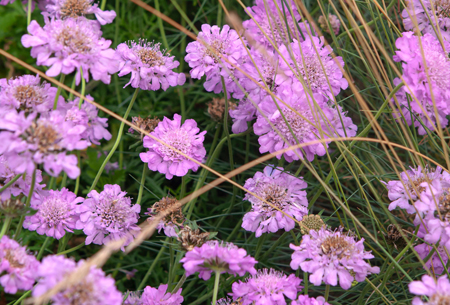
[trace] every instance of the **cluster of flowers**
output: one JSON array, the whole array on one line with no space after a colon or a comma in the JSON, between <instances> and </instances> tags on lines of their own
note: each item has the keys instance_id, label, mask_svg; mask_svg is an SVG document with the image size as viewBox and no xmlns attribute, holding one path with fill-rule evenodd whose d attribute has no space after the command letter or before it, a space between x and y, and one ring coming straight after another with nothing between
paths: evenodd
<instances>
[{"instance_id":1,"label":"cluster of flowers","mask_svg":"<svg viewBox=\"0 0 450 305\"><path fill-rule=\"evenodd\" d=\"M415 246L415 249L423 260L433 251L433 255L425 264L424 268L432 268L436 274L441 274L444 270L444 266L448 261L447 251L450 251L450 175L439 167L433 170L428 167L423 168L419 166L417 168L413 168L401 174L400 180L393 180L386 184L389 198L392 202L389 206L390 211L398 207L403 209L410 214L415 214L414 225L420 225L418 233L418 237L422 238L426 243Z\"/></svg>"}]
</instances>

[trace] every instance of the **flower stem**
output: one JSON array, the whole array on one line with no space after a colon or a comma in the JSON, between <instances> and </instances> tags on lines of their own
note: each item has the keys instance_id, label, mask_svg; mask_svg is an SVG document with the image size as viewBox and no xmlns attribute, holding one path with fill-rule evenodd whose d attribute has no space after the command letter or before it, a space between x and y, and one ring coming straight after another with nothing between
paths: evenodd
<instances>
[{"instance_id":1,"label":"flower stem","mask_svg":"<svg viewBox=\"0 0 450 305\"><path fill-rule=\"evenodd\" d=\"M75 187L74 192L75 195L79 194L78 193L80 182L81 172L80 174L76 179ZM77 154L78 166L80 166L80 171L81 169L81 164L80 151L77 151Z\"/></svg>"},{"instance_id":2,"label":"flower stem","mask_svg":"<svg viewBox=\"0 0 450 305\"><path fill-rule=\"evenodd\" d=\"M17 305L31 294L31 290L29 290L25 292L19 299L15 301L16 302L12 304L14 305Z\"/></svg>"},{"instance_id":3,"label":"flower stem","mask_svg":"<svg viewBox=\"0 0 450 305\"><path fill-rule=\"evenodd\" d=\"M61 93L62 88L59 86L58 85L57 93L56 93L54 101L53 110L56 110L57 109L57 105L59 97ZM60 83L64 83L65 79L65 74L61 74L60 80L59 81Z\"/></svg>"},{"instance_id":4,"label":"flower stem","mask_svg":"<svg viewBox=\"0 0 450 305\"><path fill-rule=\"evenodd\" d=\"M12 219L12 217L7 216L6 215L5 220L0 233L0 239L6 234L10 226Z\"/></svg>"},{"instance_id":5,"label":"flower stem","mask_svg":"<svg viewBox=\"0 0 450 305\"><path fill-rule=\"evenodd\" d=\"M32 0L28 0L27 11L27 26L29 26L31 22L31 16Z\"/></svg>"},{"instance_id":6,"label":"flower stem","mask_svg":"<svg viewBox=\"0 0 450 305\"><path fill-rule=\"evenodd\" d=\"M57 255L64 255L75 251L81 248L86 245L84 243L80 243L80 244L67 250L57 253Z\"/></svg>"},{"instance_id":7,"label":"flower stem","mask_svg":"<svg viewBox=\"0 0 450 305\"><path fill-rule=\"evenodd\" d=\"M79 104L78 106L80 109L83 102L83 98L85 94L85 84L86 86L85 80L83 74L82 68L80 69L81 85L82 87L81 92L81 96L79 100Z\"/></svg>"},{"instance_id":8,"label":"flower stem","mask_svg":"<svg viewBox=\"0 0 450 305\"><path fill-rule=\"evenodd\" d=\"M329 295L330 289L330 285L326 285L325 290L325 301L328 302Z\"/></svg>"},{"instance_id":9,"label":"flower stem","mask_svg":"<svg viewBox=\"0 0 450 305\"><path fill-rule=\"evenodd\" d=\"M33 194L36 180L36 171L37 169L35 168L32 175L32 179L29 193L27 198L26 201L25 207L28 209L30 206L31 199ZM18 239L21 232L25 216L26 215L22 215L20 218L14 237L16 238L14 239Z\"/></svg>"},{"instance_id":10,"label":"flower stem","mask_svg":"<svg viewBox=\"0 0 450 305\"><path fill-rule=\"evenodd\" d=\"M36 258L38 259L36 260L40 260L42 257L44 253L45 249L50 241L50 238L52 237L47 236L43 244L40 249Z\"/></svg>"},{"instance_id":11,"label":"flower stem","mask_svg":"<svg viewBox=\"0 0 450 305\"><path fill-rule=\"evenodd\" d=\"M120 126L115 143L109 153L105 159L98 172L90 189L89 188L89 192L93 190L98 182L99 179L106 165L107 164L119 145L120 142L122 137L123 131L125 124L124 122L121 122ZM129 114L135 101L139 91L139 88L136 88L136 89L128 107L125 114L123 118L125 120L127 120Z\"/></svg>"},{"instance_id":12,"label":"flower stem","mask_svg":"<svg viewBox=\"0 0 450 305\"><path fill-rule=\"evenodd\" d=\"M2 187L0 189L0 193L2 192L17 181L22 175L23 174L19 174L15 176L12 180L7 183Z\"/></svg>"},{"instance_id":13,"label":"flower stem","mask_svg":"<svg viewBox=\"0 0 450 305\"><path fill-rule=\"evenodd\" d=\"M165 247L162 246L160 250L155 258L146 274L139 285L137 289L138 291L144 289L142 288L146 285L145 284L153 270L165 250ZM167 237L164 243L167 243L169 239L169 237Z\"/></svg>"},{"instance_id":14,"label":"flower stem","mask_svg":"<svg viewBox=\"0 0 450 305\"><path fill-rule=\"evenodd\" d=\"M141 181L139 189L138 197L136 202L139 206L142 199L144 186L145 185L145 181L147 169L147 165L148 164L144 163L143 171L142 174Z\"/></svg>"},{"instance_id":15,"label":"flower stem","mask_svg":"<svg viewBox=\"0 0 450 305\"><path fill-rule=\"evenodd\" d=\"M72 82L71 89L74 90L76 85L76 77L74 77ZM73 98L73 94L71 91L69 94L68 101L71 101Z\"/></svg>"},{"instance_id":16,"label":"flower stem","mask_svg":"<svg viewBox=\"0 0 450 305\"><path fill-rule=\"evenodd\" d=\"M220 275L220 271L215 271L215 280L213 296L212 305L216 305L218 291L219 285Z\"/></svg>"},{"instance_id":17,"label":"flower stem","mask_svg":"<svg viewBox=\"0 0 450 305\"><path fill-rule=\"evenodd\" d=\"M181 288L184 283L186 279L186 273L184 273L182 277L178 282L177 284L172 291L171 294L176 294L180 288Z\"/></svg>"}]
</instances>

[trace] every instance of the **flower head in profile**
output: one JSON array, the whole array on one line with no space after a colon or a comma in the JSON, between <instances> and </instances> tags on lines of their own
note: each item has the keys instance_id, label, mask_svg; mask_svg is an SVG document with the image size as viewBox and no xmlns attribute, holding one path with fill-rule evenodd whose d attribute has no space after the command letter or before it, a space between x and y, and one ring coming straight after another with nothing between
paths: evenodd
<instances>
[{"instance_id":1,"label":"flower head in profile","mask_svg":"<svg viewBox=\"0 0 450 305\"><path fill-rule=\"evenodd\" d=\"M122 43L118 45L116 52L119 57L119 76L123 76L131 73L131 79L125 86L131 85L134 88L140 88L144 90L150 90L155 91L161 88L165 91L171 86L184 85L186 78L184 73L177 73L172 70L179 66L179 62L175 60L175 56L171 56L168 52L160 50L161 44L150 42L140 39L138 42Z\"/></svg>"},{"instance_id":2,"label":"flower head in profile","mask_svg":"<svg viewBox=\"0 0 450 305\"><path fill-rule=\"evenodd\" d=\"M422 135L426 134L426 127L432 131L436 129L438 119L442 128L446 127L448 123L446 116L450 114L450 59L447 57L450 50L450 43L444 40L445 52L439 41L429 33L419 37L412 32L404 32L402 36L397 39L396 46L398 50L392 59L397 62L402 62L404 85L395 95L399 104L398 106L395 100L391 102L403 112L403 116L397 114L399 121L405 119L408 124L418 127L418 133ZM401 80L397 77L394 81L394 85L400 84ZM439 116L436 117L435 107Z\"/></svg>"},{"instance_id":3,"label":"flower head in profile","mask_svg":"<svg viewBox=\"0 0 450 305\"><path fill-rule=\"evenodd\" d=\"M292 90L297 93L304 91L308 92L310 89L313 94L318 93L322 94L330 98L339 94L340 90L344 90L348 87L348 83L341 70L344 68L344 61L339 55L333 59L330 55L332 52L331 46L324 46L323 38L313 37L307 37L304 41L300 43L296 40L290 44L281 46L280 51L284 58L279 60L279 68L284 72L275 80L279 85L283 84L287 90ZM303 84L298 80L303 78Z\"/></svg>"},{"instance_id":4,"label":"flower head in profile","mask_svg":"<svg viewBox=\"0 0 450 305\"><path fill-rule=\"evenodd\" d=\"M183 228L178 234L177 240L180 242L181 248L186 251L191 251L196 247L201 247L205 242L209 240L210 236L210 232L201 232L199 228L193 229L190 226L186 225Z\"/></svg>"},{"instance_id":5,"label":"flower head in profile","mask_svg":"<svg viewBox=\"0 0 450 305\"><path fill-rule=\"evenodd\" d=\"M446 274L436 279L428 275L424 275L421 281L414 281L409 284L409 291L413 294L418 296L413 299L412 304L415 305L441 305L448 304L450 301L450 283ZM427 301L425 301L423 297L427 297Z\"/></svg>"},{"instance_id":6,"label":"flower head in profile","mask_svg":"<svg viewBox=\"0 0 450 305\"><path fill-rule=\"evenodd\" d=\"M309 279L315 286L319 286L324 282L325 284L335 286L339 284L343 289L349 289L354 280L359 282L364 281L367 275L380 272L379 267L371 267L365 260L370 259L374 257L371 253L364 250L364 238L356 242L355 237L348 234L344 234L341 229L334 231L323 228L318 231L311 230L309 235L303 235L300 246L290 245L290 248L294 250L292 256L291 267L295 270L300 267L302 271L311 273Z\"/></svg>"},{"instance_id":7,"label":"flower head in profile","mask_svg":"<svg viewBox=\"0 0 450 305\"><path fill-rule=\"evenodd\" d=\"M283 172L284 169L280 167L275 168L271 165L265 167L264 172L257 172L254 177L246 180L244 187L251 192L273 205L273 207L247 192L244 199L250 201L252 205L251 211L245 214L243 218L242 227L248 231L255 232L255 236L258 237L265 233L271 232L274 233L281 229L288 231L292 230L295 226L295 221L289 217L284 214L286 214L299 221L308 213L308 201L304 190L307 186L306 182L301 178L297 178L291 175L287 172Z\"/></svg>"},{"instance_id":8,"label":"flower head in profile","mask_svg":"<svg viewBox=\"0 0 450 305\"><path fill-rule=\"evenodd\" d=\"M36 119L37 113L31 113L26 118L24 112L9 111L5 113L0 113L0 141L3 145L0 146L0 154L4 154L10 168L14 168L16 173L26 173L31 174L38 164L42 164L45 171L52 176L58 176L60 172L64 170L67 174L69 178L74 179L80 174L80 170L77 164L77 156L67 153L73 150L81 150L86 148L91 144L87 141L83 140L81 135L85 131L86 127L66 120L58 111L53 111Z\"/></svg>"},{"instance_id":9,"label":"flower head in profile","mask_svg":"<svg viewBox=\"0 0 450 305\"><path fill-rule=\"evenodd\" d=\"M6 293L14 294L19 290L28 290L32 288L36 278L36 273L39 266L39 263L34 256L28 254L25 247L21 247L18 243L5 235L0 240L0 285L3 286Z\"/></svg>"},{"instance_id":10,"label":"flower head in profile","mask_svg":"<svg viewBox=\"0 0 450 305\"><path fill-rule=\"evenodd\" d=\"M293 274L287 276L281 272L273 269L263 269L258 271L255 275L249 276L246 280L233 283L231 296L235 300L239 299L242 305L247 305L251 304L260 305L264 304L281 305L287 304L285 298L293 300L297 297L297 293L303 288L300 284L302 280L298 278Z\"/></svg>"},{"instance_id":11,"label":"flower head in profile","mask_svg":"<svg viewBox=\"0 0 450 305\"><path fill-rule=\"evenodd\" d=\"M199 277L207 281L211 276L212 272L228 273L234 275L244 276L245 273L256 274L254 266L257 262L253 257L249 256L245 250L236 246L232 243L220 242L215 240L204 243L201 247L195 247L193 250L186 253L184 258L180 260L186 272L186 277L199 271Z\"/></svg>"},{"instance_id":12,"label":"flower head in profile","mask_svg":"<svg viewBox=\"0 0 450 305\"><path fill-rule=\"evenodd\" d=\"M53 304L97 304L122 305L122 294L116 289L114 279L106 276L102 270L92 265L88 274L84 278L52 296L51 300ZM77 263L71 259L56 255L52 255L44 258L38 270L37 275L39 278L37 285L33 288L32 297L39 297L51 289L56 285L63 280L78 268L83 266L85 263L82 259Z\"/></svg>"},{"instance_id":13,"label":"flower head in profile","mask_svg":"<svg viewBox=\"0 0 450 305\"><path fill-rule=\"evenodd\" d=\"M308 295L300 295L296 300L292 301L291 305L331 305L327 302L326 302L324 297L317 297L317 298L306 296Z\"/></svg>"},{"instance_id":14,"label":"flower head in profile","mask_svg":"<svg viewBox=\"0 0 450 305\"><path fill-rule=\"evenodd\" d=\"M422 243L414 247L421 259L425 260L432 251L434 252L430 259L426 260L425 264L423 268L432 271L436 274L442 274L444 271L444 265L447 265L449 258L446 251L444 246L440 245L436 247L438 251L434 251L433 247L432 247L425 243Z\"/></svg>"},{"instance_id":15,"label":"flower head in profile","mask_svg":"<svg viewBox=\"0 0 450 305\"><path fill-rule=\"evenodd\" d=\"M181 288L176 292L171 293L167 292L168 284L161 284L158 288L154 288L149 286L146 287L143 292L141 297L141 301L140 305L180 305L184 299L181 295L182 290Z\"/></svg>"},{"instance_id":16,"label":"flower head in profile","mask_svg":"<svg viewBox=\"0 0 450 305\"><path fill-rule=\"evenodd\" d=\"M206 154L203 144L206 131L201 132L197 125L196 121L192 119L188 119L182 124L180 115L175 114L173 121L166 117L161 121L151 134L166 144L177 149L198 162L202 162ZM187 174L190 169L197 172L199 165L183 156L167 146L147 136L146 136L143 143L144 147L149 151L140 154L140 157L143 162L147 163L150 170L159 172L166 175L166 179L172 179L173 175L181 177Z\"/></svg>"},{"instance_id":17,"label":"flower head in profile","mask_svg":"<svg viewBox=\"0 0 450 305\"><path fill-rule=\"evenodd\" d=\"M197 41L191 42L187 45L185 59L191 68L190 74L193 79L200 79L206 74L206 80L203 87L209 92L219 93L223 91L221 77L224 77L227 88L227 93L238 91L233 79L233 72L235 69L231 64L239 65L246 54L245 48L236 31L232 30L228 25L224 25L221 30L218 26L211 26L207 24L203 24L199 33Z\"/></svg>"},{"instance_id":18,"label":"flower head in profile","mask_svg":"<svg viewBox=\"0 0 450 305\"><path fill-rule=\"evenodd\" d=\"M158 233L164 228L164 235L171 237L178 237L177 231L183 223L185 219L184 215L183 215L181 206L172 211L157 225ZM150 223L156 215L169 209L173 208L178 202L175 198L167 197L163 197L160 201L156 202L152 207L148 208L147 214L152 216L147 219Z\"/></svg>"},{"instance_id":19,"label":"flower head in profile","mask_svg":"<svg viewBox=\"0 0 450 305\"><path fill-rule=\"evenodd\" d=\"M329 26L330 25L333 32L336 36L339 32L340 26L340 21L337 16L332 14L328 14L328 18L323 15L319 17L318 21L321 28L325 30L325 32L330 33L331 33Z\"/></svg>"},{"instance_id":20,"label":"flower head in profile","mask_svg":"<svg viewBox=\"0 0 450 305\"><path fill-rule=\"evenodd\" d=\"M112 22L116 16L115 11L104 11L99 8L97 3L93 4L93 0L49 0L46 9L46 15L60 19L84 17L85 15L94 14L96 18L101 25L104 25Z\"/></svg>"},{"instance_id":21,"label":"flower head in profile","mask_svg":"<svg viewBox=\"0 0 450 305\"><path fill-rule=\"evenodd\" d=\"M79 217L78 213L76 211L77 204L84 201L83 197L78 197L66 188L62 188L60 191L56 190L51 190L45 196L41 196L41 199L39 203L30 205L33 209L37 210L37 213L31 216L26 216L23 227L31 231L35 231L39 234L59 239L64 236L66 232L73 232L73 230Z\"/></svg>"},{"instance_id":22,"label":"flower head in profile","mask_svg":"<svg viewBox=\"0 0 450 305\"><path fill-rule=\"evenodd\" d=\"M138 233L140 229L137 224L141 207L136 204L131 206L131 199L126 196L126 192L122 191L119 185L105 185L104 190L100 193L94 190L87 194L87 198L82 204L77 206L77 212L81 215L76 224L76 229L83 229L83 232L87 235L86 244L94 243L100 245L105 244L112 240L118 240L126 237L126 241L122 248L124 251L124 246L128 245Z\"/></svg>"},{"instance_id":23,"label":"flower head in profile","mask_svg":"<svg viewBox=\"0 0 450 305\"><path fill-rule=\"evenodd\" d=\"M50 67L45 74L54 77L60 74L69 74L76 70L76 83L79 84L81 79L80 69L83 69L83 76L88 82L90 74L94 80L99 80L107 84L110 84L111 74L118 72L118 64L114 49L109 48L112 41L102 38L102 33L100 29L100 25L92 22L83 17L78 18L54 19L46 19L46 24L42 28L34 19L28 27L29 34L25 34L22 38L22 44L27 48L31 47L31 56L37 59L37 65L41 65Z\"/></svg>"},{"instance_id":24,"label":"flower head in profile","mask_svg":"<svg viewBox=\"0 0 450 305\"><path fill-rule=\"evenodd\" d=\"M40 76L24 75L16 78L4 79L0 79L0 106L4 109L16 109L20 111L45 113L52 109L54 102L57 90L58 89L45 82L40 83ZM64 98L60 96L58 101L59 103L63 102Z\"/></svg>"}]
</instances>

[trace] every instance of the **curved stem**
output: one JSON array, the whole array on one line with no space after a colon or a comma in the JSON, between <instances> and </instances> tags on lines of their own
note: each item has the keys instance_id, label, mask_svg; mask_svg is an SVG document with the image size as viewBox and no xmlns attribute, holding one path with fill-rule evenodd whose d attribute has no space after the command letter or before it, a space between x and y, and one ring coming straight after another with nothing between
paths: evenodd
<instances>
[{"instance_id":1,"label":"curved stem","mask_svg":"<svg viewBox=\"0 0 450 305\"><path fill-rule=\"evenodd\" d=\"M218 291L219 285L220 275L220 271L215 271L215 281L213 295L212 305L216 305Z\"/></svg>"},{"instance_id":2,"label":"curved stem","mask_svg":"<svg viewBox=\"0 0 450 305\"><path fill-rule=\"evenodd\" d=\"M57 253L57 255L64 255L75 251L81 248L86 245L84 243L80 243L80 244L67 250Z\"/></svg>"},{"instance_id":3,"label":"curved stem","mask_svg":"<svg viewBox=\"0 0 450 305\"><path fill-rule=\"evenodd\" d=\"M5 220L0 233L0 239L6 234L10 226L12 219L12 217L7 216L6 215Z\"/></svg>"},{"instance_id":4,"label":"curved stem","mask_svg":"<svg viewBox=\"0 0 450 305\"><path fill-rule=\"evenodd\" d=\"M43 244L40 249L36 258L38 259L36 260L40 260L42 257L44 253L45 249L49 242L51 237L47 236Z\"/></svg>"},{"instance_id":5,"label":"curved stem","mask_svg":"<svg viewBox=\"0 0 450 305\"><path fill-rule=\"evenodd\" d=\"M181 288L184 283L186 279L186 273L184 273L182 277L178 282L174 289L172 290L171 294L176 294L180 288Z\"/></svg>"},{"instance_id":6,"label":"curved stem","mask_svg":"<svg viewBox=\"0 0 450 305\"><path fill-rule=\"evenodd\" d=\"M124 121L122 121L118 132L116 140L112 148L100 168L89 191L89 192L93 190L98 182L99 179L106 165L107 164L119 145L121 141L122 136L125 124ZM137 88L134 93L129 105L123 118L125 120L127 120L127 118L130 112L138 94L139 90L139 88Z\"/></svg>"},{"instance_id":7,"label":"curved stem","mask_svg":"<svg viewBox=\"0 0 450 305\"><path fill-rule=\"evenodd\" d=\"M74 90L76 85L76 77L74 77L71 85L71 89ZM72 90L69 94L68 101L71 101L73 99L73 95Z\"/></svg>"},{"instance_id":8,"label":"curved stem","mask_svg":"<svg viewBox=\"0 0 450 305\"><path fill-rule=\"evenodd\" d=\"M83 98L85 94L85 80L83 74L82 68L80 69L81 85L82 87L81 92L81 96L79 100L79 104L78 106L80 109L83 102Z\"/></svg>"},{"instance_id":9,"label":"curved stem","mask_svg":"<svg viewBox=\"0 0 450 305\"><path fill-rule=\"evenodd\" d=\"M30 189L28 196L26 200L26 203L25 206L27 210L30 206L31 198L33 194L36 180L36 168L35 168L32 175L32 179ZM16 228L15 236L14 234L15 239L18 239L21 232L25 216L26 215L22 215L20 218L17 229Z\"/></svg>"},{"instance_id":10,"label":"curved stem","mask_svg":"<svg viewBox=\"0 0 450 305\"><path fill-rule=\"evenodd\" d=\"M59 97L61 93L62 88L59 85L57 91L57 92L55 96L53 108L53 110L56 110L57 109L57 105ZM60 83L64 83L65 79L65 74L61 74L60 81L59 79Z\"/></svg>"},{"instance_id":11,"label":"curved stem","mask_svg":"<svg viewBox=\"0 0 450 305\"><path fill-rule=\"evenodd\" d=\"M10 186L19 179L22 175L23 174L19 174L15 176L12 180L7 183L2 187L0 189L0 193L2 192Z\"/></svg>"}]
</instances>

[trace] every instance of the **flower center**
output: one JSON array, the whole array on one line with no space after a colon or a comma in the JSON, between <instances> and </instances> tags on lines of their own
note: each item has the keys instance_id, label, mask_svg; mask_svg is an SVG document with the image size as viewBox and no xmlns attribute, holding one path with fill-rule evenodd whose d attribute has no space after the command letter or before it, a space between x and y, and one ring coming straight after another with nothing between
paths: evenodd
<instances>
[{"instance_id":1,"label":"flower center","mask_svg":"<svg viewBox=\"0 0 450 305\"><path fill-rule=\"evenodd\" d=\"M99 220L102 227L108 229L115 230L119 229L123 227L127 219L127 215L130 211L124 207L120 201L122 199L116 199L106 198L102 201L101 201L97 207L96 213L100 218Z\"/></svg>"},{"instance_id":2,"label":"flower center","mask_svg":"<svg viewBox=\"0 0 450 305\"><path fill-rule=\"evenodd\" d=\"M25 139L29 144L33 144L37 146L37 150L38 150L42 153L47 153L57 151L62 148L57 144L60 140L60 136L58 132L51 126L47 124L38 123L38 124L34 123L24 132Z\"/></svg>"},{"instance_id":3,"label":"flower center","mask_svg":"<svg viewBox=\"0 0 450 305\"><path fill-rule=\"evenodd\" d=\"M282 186L273 183L271 184L263 184L265 185L260 184L256 192L259 196L279 209L283 209L287 205L289 204L289 199L287 195L287 191L286 187ZM260 200L259 208L266 212L278 211L275 208Z\"/></svg>"},{"instance_id":4,"label":"flower center","mask_svg":"<svg viewBox=\"0 0 450 305\"><path fill-rule=\"evenodd\" d=\"M10 249L6 249L6 253L5 257L8 261L11 267L16 268L23 268L25 265L17 260L15 257L15 251Z\"/></svg>"},{"instance_id":5,"label":"flower center","mask_svg":"<svg viewBox=\"0 0 450 305\"><path fill-rule=\"evenodd\" d=\"M301 222L303 226L301 226L302 235L303 234L309 234L309 231L312 230L319 231L319 230L326 225L319 215L314 215L310 214L312 215L306 215L303 217Z\"/></svg>"},{"instance_id":6,"label":"flower center","mask_svg":"<svg viewBox=\"0 0 450 305\"><path fill-rule=\"evenodd\" d=\"M443 90L447 90L450 85L450 60L442 50L443 49L428 49L424 53L426 60L428 71L428 75L431 80L436 83L437 86Z\"/></svg>"},{"instance_id":7,"label":"flower center","mask_svg":"<svg viewBox=\"0 0 450 305\"><path fill-rule=\"evenodd\" d=\"M296 143L296 138L301 143L305 137L309 137L313 131L313 126L306 120L314 121L312 114L308 111L297 111L299 115L296 113L290 109L284 109L283 114L287 121L285 121L281 115L277 119L277 120L274 124L280 133L291 143ZM291 131L286 123L287 122L292 130L292 132ZM302 115L306 119L303 119L300 115ZM292 133L293 132L295 134L295 138Z\"/></svg>"},{"instance_id":8,"label":"flower center","mask_svg":"<svg viewBox=\"0 0 450 305\"><path fill-rule=\"evenodd\" d=\"M332 258L337 257L338 259L349 258L352 250L354 246L348 242L345 237L336 235L331 235L324 240L321 245L322 253L327 256Z\"/></svg>"},{"instance_id":9,"label":"flower center","mask_svg":"<svg viewBox=\"0 0 450 305\"><path fill-rule=\"evenodd\" d=\"M435 305L450 305L450 295L443 295L439 293L436 293L430 297L429 302L426 304Z\"/></svg>"},{"instance_id":10,"label":"flower center","mask_svg":"<svg viewBox=\"0 0 450 305\"><path fill-rule=\"evenodd\" d=\"M171 130L166 132L161 138L162 141L175 148L185 154L189 155L192 146L191 141L192 143L191 136L183 129L177 129L175 130ZM173 161L180 161L185 159L185 158L172 149L160 143L156 150L166 159L169 159Z\"/></svg>"},{"instance_id":11,"label":"flower center","mask_svg":"<svg viewBox=\"0 0 450 305\"><path fill-rule=\"evenodd\" d=\"M301 54L297 54L296 57L298 69L297 67L291 64L294 71L298 71L303 78L306 86L316 89L321 88L328 85L327 79L323 69L328 75L327 67L321 58L316 54L314 50L310 50L315 54L306 54L303 50L303 60Z\"/></svg>"},{"instance_id":12,"label":"flower center","mask_svg":"<svg viewBox=\"0 0 450 305\"><path fill-rule=\"evenodd\" d=\"M278 16L277 12L273 13L269 13L270 17L268 19L266 13L262 18L263 22L260 22L260 25L266 35L272 38L272 41L279 46L290 42L289 36L287 34L287 30L284 16ZM291 18L287 17L287 20L291 33L295 30L295 26ZM294 38L298 38L295 35ZM276 16L271 15L275 14ZM288 15L291 13L287 13Z\"/></svg>"},{"instance_id":13,"label":"flower center","mask_svg":"<svg viewBox=\"0 0 450 305\"><path fill-rule=\"evenodd\" d=\"M68 206L65 202L61 202L61 201L54 198L48 199L50 200L45 200L39 208L39 212L44 219L47 225L51 228L55 227L67 218Z\"/></svg>"},{"instance_id":14,"label":"flower center","mask_svg":"<svg viewBox=\"0 0 450 305\"><path fill-rule=\"evenodd\" d=\"M218 63L220 59L220 54L224 54L225 52L225 48L227 41L225 41L220 38L216 39L214 39L210 42L209 46L205 46L205 54L213 59L215 63Z\"/></svg>"},{"instance_id":15,"label":"flower center","mask_svg":"<svg viewBox=\"0 0 450 305\"><path fill-rule=\"evenodd\" d=\"M450 17L450 1L446 0L437 0L432 2L434 2L434 9L437 17L440 18L446 18Z\"/></svg>"},{"instance_id":16,"label":"flower center","mask_svg":"<svg viewBox=\"0 0 450 305\"><path fill-rule=\"evenodd\" d=\"M81 54L87 54L91 52L92 48L91 44L92 42L92 38L88 37L79 27L73 28L66 26L58 35L56 38L57 41L64 46L65 50L70 54L78 53Z\"/></svg>"},{"instance_id":17,"label":"flower center","mask_svg":"<svg viewBox=\"0 0 450 305\"><path fill-rule=\"evenodd\" d=\"M177 202L176 198L164 197L159 201L154 204L149 210L152 214L158 214L161 212L166 211L174 206ZM179 207L165 217L165 222L168 223L172 222L174 224L180 225L183 223L184 219L184 215L183 215L181 207Z\"/></svg>"},{"instance_id":18,"label":"flower center","mask_svg":"<svg viewBox=\"0 0 450 305\"><path fill-rule=\"evenodd\" d=\"M14 94L15 99L16 99L21 103L20 108L21 110L25 110L31 108L33 104L42 104L43 100L43 98L40 93L35 90L34 86L26 85L21 85L16 87L16 90Z\"/></svg>"},{"instance_id":19,"label":"flower center","mask_svg":"<svg viewBox=\"0 0 450 305\"><path fill-rule=\"evenodd\" d=\"M151 67L164 65L164 58L161 53L154 49L149 47L144 47L136 51L138 56L144 64L147 64L151 66Z\"/></svg>"},{"instance_id":20,"label":"flower center","mask_svg":"<svg viewBox=\"0 0 450 305\"><path fill-rule=\"evenodd\" d=\"M86 280L85 280L72 286L70 288L63 292L63 297L71 303L67 304L74 305L88 305L101 304L101 300L98 299L94 290L94 284Z\"/></svg>"},{"instance_id":21,"label":"flower center","mask_svg":"<svg viewBox=\"0 0 450 305\"><path fill-rule=\"evenodd\" d=\"M77 18L78 16L82 16L87 13L88 9L92 8L91 7L90 1L86 0L66 0L60 10L61 17L64 18Z\"/></svg>"}]
</instances>

